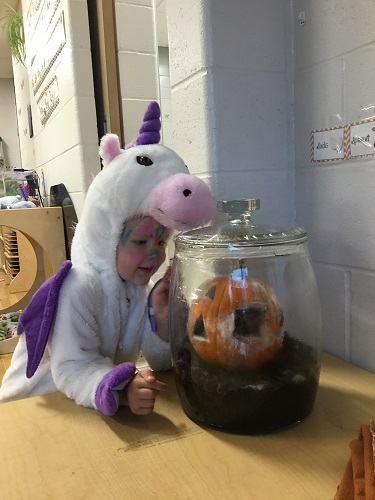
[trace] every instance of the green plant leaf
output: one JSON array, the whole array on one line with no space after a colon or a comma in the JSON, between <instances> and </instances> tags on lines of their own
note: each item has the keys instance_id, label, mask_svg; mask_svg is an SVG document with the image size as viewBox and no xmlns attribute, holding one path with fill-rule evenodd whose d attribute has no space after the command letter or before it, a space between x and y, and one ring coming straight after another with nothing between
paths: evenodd
<instances>
[{"instance_id":1,"label":"green plant leaf","mask_svg":"<svg viewBox=\"0 0 375 500\"><path fill-rule=\"evenodd\" d=\"M5 27L7 42L10 48L12 55L16 61L21 63L25 66L26 51L24 31L23 22L23 17L9 5L5 2L3 2L8 8L7 16L4 17L0 20L6 19Z\"/></svg>"}]
</instances>

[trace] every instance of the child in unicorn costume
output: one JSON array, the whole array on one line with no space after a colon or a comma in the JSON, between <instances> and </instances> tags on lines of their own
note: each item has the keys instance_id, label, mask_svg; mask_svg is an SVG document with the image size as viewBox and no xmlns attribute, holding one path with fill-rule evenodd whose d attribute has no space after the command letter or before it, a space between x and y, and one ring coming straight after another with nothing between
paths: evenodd
<instances>
[{"instance_id":1,"label":"child in unicorn costume","mask_svg":"<svg viewBox=\"0 0 375 500\"><path fill-rule=\"evenodd\" d=\"M99 150L103 163L103 169L95 178L88 190L82 215L77 225L71 248L71 261L66 261L57 273L40 287L19 318L19 341L0 389L0 403L60 390L81 405L96 409L107 415L114 415L120 405L128 405L133 413L146 414L152 412L156 396L167 387L155 378L152 370L164 370L172 368L168 339L167 322L169 270L150 292L148 283L165 259L165 244L171 229L182 230L208 223L215 216L215 203L207 185L201 180L189 173L183 160L172 150L160 144L160 108L156 102L150 102L137 140L122 150L117 136L108 134L102 138ZM151 368L138 372L135 365L141 351Z\"/></svg>"}]
</instances>

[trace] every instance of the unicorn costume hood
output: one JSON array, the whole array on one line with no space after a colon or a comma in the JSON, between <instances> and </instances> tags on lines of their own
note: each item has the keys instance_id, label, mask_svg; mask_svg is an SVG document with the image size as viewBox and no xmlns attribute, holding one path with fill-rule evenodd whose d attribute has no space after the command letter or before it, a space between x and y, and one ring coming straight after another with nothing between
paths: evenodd
<instances>
[{"instance_id":1,"label":"unicorn costume hood","mask_svg":"<svg viewBox=\"0 0 375 500\"><path fill-rule=\"evenodd\" d=\"M104 167L92 183L86 197L84 209L73 240L71 252L73 265L77 263L91 266L100 271L117 271L114 262L116 249L125 220L138 215L149 215L165 226L173 229L184 230L204 224L215 216L215 204L207 185L200 179L190 174L183 160L172 150L159 144L160 136L160 108L156 102L151 102L145 114L144 121L134 145L124 150L120 149L118 137L112 133L103 137L99 151Z\"/></svg>"},{"instance_id":2,"label":"unicorn costume hood","mask_svg":"<svg viewBox=\"0 0 375 500\"><path fill-rule=\"evenodd\" d=\"M121 281L116 268L116 250L126 220L139 216L150 216L166 227L177 230L187 229L208 223L215 215L215 202L206 184L198 178L190 174L183 160L174 151L160 144L160 107L155 101L148 106L137 140L122 150L117 135L108 134L102 138L99 150L104 169L94 178L87 194L82 215L77 225L71 248L71 261L66 261L57 273L40 287L20 317L19 324L20 339L0 390L0 402L12 400L58 390L82 405L95 408L110 416L116 412L119 404L118 392L134 377L135 362L141 350L152 369L165 369L171 366L169 346L152 331L147 316L147 287Z\"/></svg>"}]
</instances>

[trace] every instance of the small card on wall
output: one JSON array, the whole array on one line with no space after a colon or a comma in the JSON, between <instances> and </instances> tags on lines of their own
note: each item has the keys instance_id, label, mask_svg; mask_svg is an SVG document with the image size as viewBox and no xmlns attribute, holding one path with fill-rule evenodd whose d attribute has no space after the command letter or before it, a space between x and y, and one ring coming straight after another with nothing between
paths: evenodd
<instances>
[{"instance_id":1,"label":"small card on wall","mask_svg":"<svg viewBox=\"0 0 375 500\"><path fill-rule=\"evenodd\" d=\"M346 160L347 152L346 127L336 127L334 128L322 129L311 132L310 143L310 150L311 162L321 162L339 160Z\"/></svg>"},{"instance_id":2,"label":"small card on wall","mask_svg":"<svg viewBox=\"0 0 375 500\"><path fill-rule=\"evenodd\" d=\"M55 75L40 95L37 101L40 117L41 124L45 125L48 120L57 107L60 101L58 82L57 78Z\"/></svg>"},{"instance_id":3,"label":"small card on wall","mask_svg":"<svg viewBox=\"0 0 375 500\"><path fill-rule=\"evenodd\" d=\"M375 120L359 122L350 125L350 157L353 158L362 156L375 155Z\"/></svg>"}]
</instances>

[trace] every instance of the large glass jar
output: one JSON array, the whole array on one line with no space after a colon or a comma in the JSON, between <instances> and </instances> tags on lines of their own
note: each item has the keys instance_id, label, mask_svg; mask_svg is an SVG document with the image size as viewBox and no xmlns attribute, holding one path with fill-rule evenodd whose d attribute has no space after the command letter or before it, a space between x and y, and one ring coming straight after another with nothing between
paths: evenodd
<instances>
[{"instance_id":1,"label":"large glass jar","mask_svg":"<svg viewBox=\"0 0 375 500\"><path fill-rule=\"evenodd\" d=\"M313 408L319 381L321 346L321 313L316 283L308 252L306 232L302 229L253 224L250 212L259 207L259 200L235 200L218 202L219 212L226 214L225 221L179 234L176 238L170 290L170 325L173 366L177 388L182 407L188 417L197 423L231 432L246 433L265 433L295 424L305 418Z\"/></svg>"}]
</instances>

